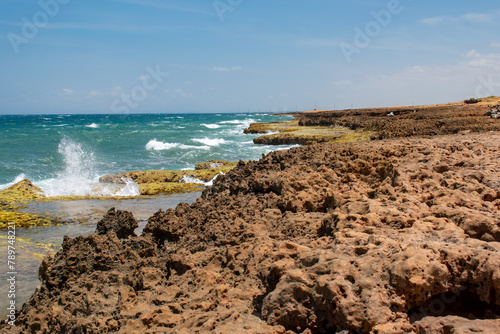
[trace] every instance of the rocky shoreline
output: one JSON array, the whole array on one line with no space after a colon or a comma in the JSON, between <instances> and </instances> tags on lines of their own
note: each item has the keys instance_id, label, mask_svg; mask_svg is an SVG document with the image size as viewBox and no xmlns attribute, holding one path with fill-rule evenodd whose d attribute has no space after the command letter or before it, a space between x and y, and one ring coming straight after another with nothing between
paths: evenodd
<instances>
[{"instance_id":1,"label":"rocky shoreline","mask_svg":"<svg viewBox=\"0 0 500 334\"><path fill-rule=\"evenodd\" d=\"M459 107L444 107L438 115L427 110L388 115L332 116L335 112L299 116L302 123L354 126L378 133L371 139L390 138L354 143L319 143L271 153L256 162L240 163L228 173L217 178L193 205L181 204L174 210L160 211L150 218L141 237L133 234L134 218L127 212L110 210L99 224L95 234L86 237L66 238L60 252L44 259L40 269L41 285L20 311L15 327L4 326L0 333L381 333L500 333L500 154L500 121L484 115L489 106ZM445 122L438 128L435 122Z\"/></svg>"},{"instance_id":2,"label":"rocky shoreline","mask_svg":"<svg viewBox=\"0 0 500 334\"><path fill-rule=\"evenodd\" d=\"M135 197L145 196L166 195L197 192L202 190L217 177L233 169L239 163L220 160L210 160L209 162L197 163L194 170L182 170L178 171L158 170L125 172L114 175L105 175L100 178L98 187L109 187L120 189L130 180L135 182L139 189L140 195ZM25 179L0 192L0 229L5 229L8 223L14 222L17 227L31 228L32 227L45 226L63 223L58 217L48 216L43 213L27 213L21 211L27 203L34 202L69 201L96 199L108 199L135 198L131 196L67 196L47 197L41 189L36 187L29 179Z\"/></svg>"},{"instance_id":3,"label":"rocky shoreline","mask_svg":"<svg viewBox=\"0 0 500 334\"><path fill-rule=\"evenodd\" d=\"M254 143L270 145L296 144L305 145L321 142L335 142L339 143L414 136L432 136L458 133L462 131L480 132L491 131L500 131L500 98L491 97L477 100L436 105L340 110L328 110L294 113L295 118L290 121L286 121L267 123L254 123L244 132L264 134L263 136L254 139Z\"/></svg>"}]
</instances>

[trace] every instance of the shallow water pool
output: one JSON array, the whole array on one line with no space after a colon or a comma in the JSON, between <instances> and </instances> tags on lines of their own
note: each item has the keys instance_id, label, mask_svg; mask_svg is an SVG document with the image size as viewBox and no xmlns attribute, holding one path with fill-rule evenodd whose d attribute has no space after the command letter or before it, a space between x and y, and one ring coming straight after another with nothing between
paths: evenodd
<instances>
[{"instance_id":1,"label":"shallow water pool","mask_svg":"<svg viewBox=\"0 0 500 334\"><path fill-rule=\"evenodd\" d=\"M185 194L179 194L168 196L158 196L150 198L142 198L111 200L101 200L97 199L91 200L65 201L45 202L29 204L24 211L31 212L38 212L52 217L56 217L67 223L56 226L41 227L26 229L20 228L16 229L16 252L15 269L17 273L15 282L16 308L20 309L22 305L31 295L40 283L38 279L38 269L44 256L55 253L60 247L65 235L73 238L81 235L85 236L94 233L97 223L110 208L114 207L118 210L126 210L132 212L139 225L135 232L139 236L147 222L147 219L160 209L165 210L169 208L174 208L181 202L191 204L202 194L200 192ZM7 272L12 271L7 269L7 253L8 245L7 231L3 229L0 233L0 253L2 258L0 276L0 319L5 319L7 314L9 285Z\"/></svg>"}]
</instances>

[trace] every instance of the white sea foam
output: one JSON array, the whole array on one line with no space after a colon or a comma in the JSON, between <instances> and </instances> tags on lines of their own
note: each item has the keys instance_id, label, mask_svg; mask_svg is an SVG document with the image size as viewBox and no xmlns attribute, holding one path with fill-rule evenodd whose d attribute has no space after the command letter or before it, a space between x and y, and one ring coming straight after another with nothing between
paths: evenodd
<instances>
[{"instance_id":1,"label":"white sea foam","mask_svg":"<svg viewBox=\"0 0 500 334\"><path fill-rule=\"evenodd\" d=\"M85 127L92 128L99 128L99 125L95 123L91 123L93 124L85 125Z\"/></svg>"},{"instance_id":2,"label":"white sea foam","mask_svg":"<svg viewBox=\"0 0 500 334\"><path fill-rule=\"evenodd\" d=\"M17 183L25 179L26 177L27 176L23 173L22 173L15 177L15 179L13 181L5 184L0 185L0 189L4 189L8 188Z\"/></svg>"},{"instance_id":3,"label":"white sea foam","mask_svg":"<svg viewBox=\"0 0 500 334\"><path fill-rule=\"evenodd\" d=\"M157 151L166 150L177 147L181 144L177 143L167 143L159 141L155 140L157 139L151 139L146 145L146 150L153 150Z\"/></svg>"},{"instance_id":4,"label":"white sea foam","mask_svg":"<svg viewBox=\"0 0 500 334\"><path fill-rule=\"evenodd\" d=\"M118 196L135 196L140 195L140 192L138 184L136 182L129 178L130 179L123 179L124 183L125 181L125 186L115 194L113 195Z\"/></svg>"},{"instance_id":5,"label":"white sea foam","mask_svg":"<svg viewBox=\"0 0 500 334\"><path fill-rule=\"evenodd\" d=\"M223 121L218 123L221 124L235 124L245 128L249 126L251 123L255 123L256 121L257 120L250 118L246 118L248 119L241 120L237 120Z\"/></svg>"},{"instance_id":6,"label":"white sea foam","mask_svg":"<svg viewBox=\"0 0 500 334\"><path fill-rule=\"evenodd\" d=\"M221 124L242 124L243 121L241 120L231 120L229 121L224 121L218 122Z\"/></svg>"},{"instance_id":7,"label":"white sea foam","mask_svg":"<svg viewBox=\"0 0 500 334\"><path fill-rule=\"evenodd\" d=\"M153 139L148 142L146 146L146 150L153 150L157 151L168 150L173 148L188 149L193 149L210 150L210 146L206 145L203 146L187 145L177 143L173 143L163 142Z\"/></svg>"},{"instance_id":8,"label":"white sea foam","mask_svg":"<svg viewBox=\"0 0 500 334\"><path fill-rule=\"evenodd\" d=\"M216 129L221 127L221 125L217 124L201 124L201 125L206 127L207 128L212 129Z\"/></svg>"},{"instance_id":9,"label":"white sea foam","mask_svg":"<svg viewBox=\"0 0 500 334\"><path fill-rule=\"evenodd\" d=\"M132 184L132 181L126 183L125 187L108 186L104 186L99 183L99 175L96 168L97 164L93 152L84 149L82 145L64 137L61 141L58 147L58 152L62 155L64 162L64 170L58 173L56 177L35 182L35 185L39 186L47 196L132 196L140 194L137 184Z\"/></svg>"},{"instance_id":10,"label":"white sea foam","mask_svg":"<svg viewBox=\"0 0 500 334\"><path fill-rule=\"evenodd\" d=\"M185 175L184 177L179 180L179 182L184 183L190 183L201 184L205 186L212 186L215 179L220 175L215 175L210 181L206 182L202 180L198 179L193 176L189 176ZM224 175L225 174L221 172L220 174Z\"/></svg>"},{"instance_id":11,"label":"white sea foam","mask_svg":"<svg viewBox=\"0 0 500 334\"><path fill-rule=\"evenodd\" d=\"M228 142L226 140L222 138L218 138L212 139L205 137L206 138L196 139L197 138L191 140L197 142L213 147L217 147L221 144L224 144Z\"/></svg>"}]
</instances>

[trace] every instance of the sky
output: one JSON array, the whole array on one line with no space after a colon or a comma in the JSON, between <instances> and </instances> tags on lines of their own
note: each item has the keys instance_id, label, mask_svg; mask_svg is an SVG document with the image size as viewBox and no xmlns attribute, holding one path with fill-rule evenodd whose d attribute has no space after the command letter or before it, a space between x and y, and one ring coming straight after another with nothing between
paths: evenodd
<instances>
[{"instance_id":1,"label":"sky","mask_svg":"<svg viewBox=\"0 0 500 334\"><path fill-rule=\"evenodd\" d=\"M274 112L319 109L337 109L441 103L500 94L500 3L496 0L473 1L387 0L142 0L1 0L0 5L0 114L123 113L165 113Z\"/></svg>"}]
</instances>

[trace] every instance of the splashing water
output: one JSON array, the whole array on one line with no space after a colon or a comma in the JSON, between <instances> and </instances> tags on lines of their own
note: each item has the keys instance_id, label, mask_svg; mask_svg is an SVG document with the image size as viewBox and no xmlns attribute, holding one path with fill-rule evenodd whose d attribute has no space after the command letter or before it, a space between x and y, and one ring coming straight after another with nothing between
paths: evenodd
<instances>
[{"instance_id":1,"label":"splashing water","mask_svg":"<svg viewBox=\"0 0 500 334\"><path fill-rule=\"evenodd\" d=\"M126 180L126 184L123 188L119 188L112 186L104 186L99 183L99 174L97 170L97 162L93 152L85 150L81 144L63 137L58 147L58 153L62 155L64 163L64 170L54 178L41 181L38 184L44 191L47 196L134 196L139 195L139 189L136 183L131 180Z\"/></svg>"},{"instance_id":2,"label":"splashing water","mask_svg":"<svg viewBox=\"0 0 500 334\"><path fill-rule=\"evenodd\" d=\"M192 176L190 176L184 175L179 181L179 182L184 183L192 183L201 184L207 186L212 186L213 184L213 183L219 175L215 175L210 181L206 182L202 180L196 178ZM224 175L224 173L220 172L220 175Z\"/></svg>"},{"instance_id":3,"label":"splashing water","mask_svg":"<svg viewBox=\"0 0 500 334\"><path fill-rule=\"evenodd\" d=\"M0 190L6 189L19 182L26 178L26 175L23 173L22 173L15 177L15 179L13 181L5 184L0 185Z\"/></svg>"}]
</instances>

